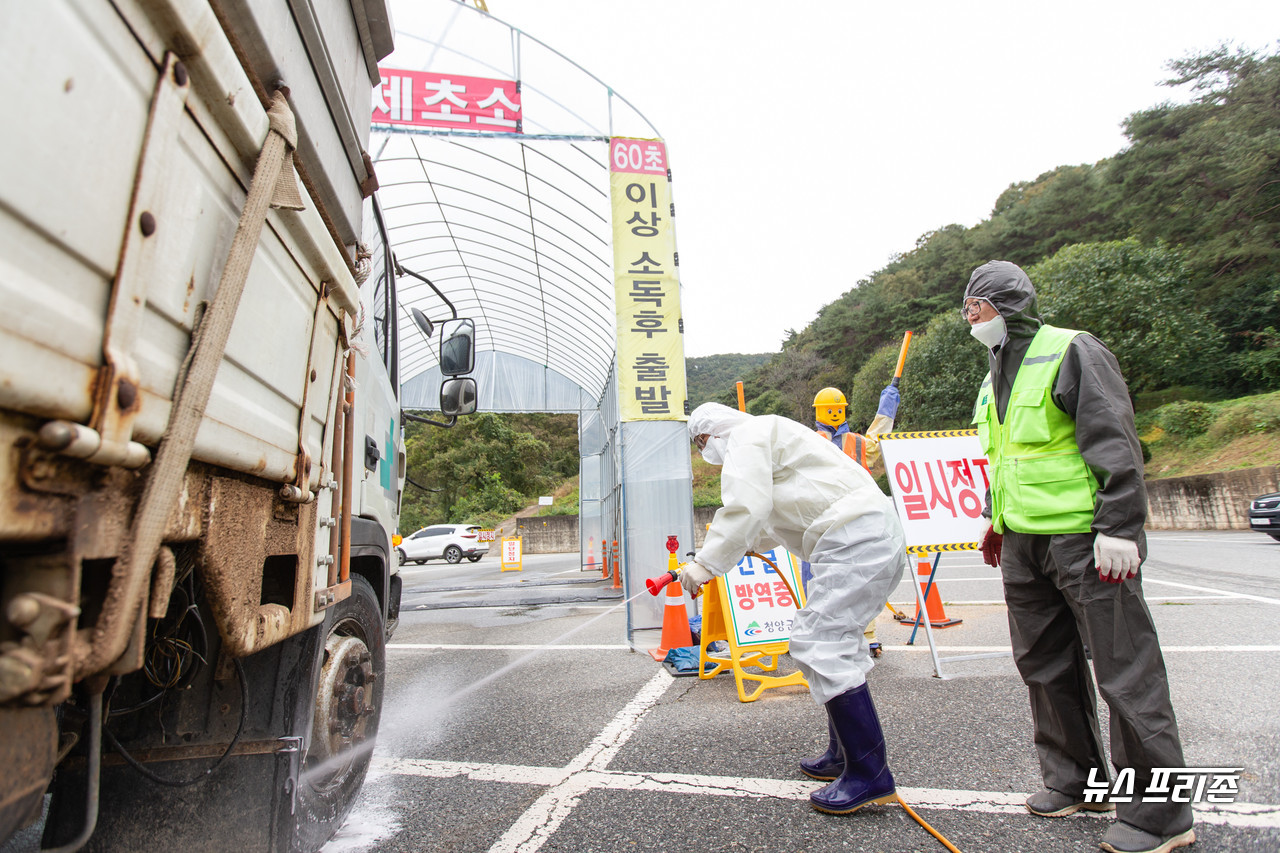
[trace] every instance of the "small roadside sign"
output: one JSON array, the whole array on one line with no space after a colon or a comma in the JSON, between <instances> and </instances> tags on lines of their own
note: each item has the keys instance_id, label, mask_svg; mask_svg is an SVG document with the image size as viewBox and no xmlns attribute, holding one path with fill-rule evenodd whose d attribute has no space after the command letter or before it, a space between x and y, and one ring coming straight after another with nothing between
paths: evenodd
<instances>
[{"instance_id":1,"label":"small roadside sign","mask_svg":"<svg viewBox=\"0 0 1280 853\"><path fill-rule=\"evenodd\" d=\"M503 537L501 544L501 571L522 571L522 541L520 537L507 538Z\"/></svg>"}]
</instances>

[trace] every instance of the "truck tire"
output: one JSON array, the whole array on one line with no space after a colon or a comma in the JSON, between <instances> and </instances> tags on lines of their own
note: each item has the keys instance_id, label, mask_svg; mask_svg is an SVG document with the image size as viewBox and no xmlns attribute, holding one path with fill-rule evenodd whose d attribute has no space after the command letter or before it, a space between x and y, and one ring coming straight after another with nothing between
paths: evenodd
<instances>
[{"instance_id":1,"label":"truck tire","mask_svg":"<svg viewBox=\"0 0 1280 853\"><path fill-rule=\"evenodd\" d=\"M385 674L385 629L381 608L372 587L364 578L353 574L351 596L332 607L324 625L323 654L314 687L315 705L313 724L301 760L295 813L292 821L281 820L280 825L292 823L293 837L278 839L276 846L279 850L316 851L338 831L354 803L369 768L381 713Z\"/></svg>"},{"instance_id":2,"label":"truck tire","mask_svg":"<svg viewBox=\"0 0 1280 853\"><path fill-rule=\"evenodd\" d=\"M460 562L462 558L462 551L457 545L450 545L445 549L444 556L447 563L452 564L456 564Z\"/></svg>"},{"instance_id":3,"label":"truck tire","mask_svg":"<svg viewBox=\"0 0 1280 853\"><path fill-rule=\"evenodd\" d=\"M368 768L381 711L385 665L385 629L381 606L367 579L353 574L351 596L330 608L323 624L241 661L249 699L241 744L268 744L280 737L299 736L301 749L292 753L273 747L230 757L199 783L174 787L155 784L132 768L103 761L98 828L83 850L93 852L170 849L187 851L259 850L274 853L315 853L337 832L355 801ZM176 719L218 717L216 742L225 743L243 712L238 677L211 684L211 665L188 691L174 691L166 701ZM78 834L84 818L84 761L59 768L51 786L53 797L44 829L44 847L63 845ZM139 718L146 711L108 722L129 749L139 754L156 745L157 726ZM147 764L148 769L170 780L195 779L215 762L212 757ZM216 632L208 658L217 661ZM291 783L296 766L298 783Z\"/></svg>"}]
</instances>

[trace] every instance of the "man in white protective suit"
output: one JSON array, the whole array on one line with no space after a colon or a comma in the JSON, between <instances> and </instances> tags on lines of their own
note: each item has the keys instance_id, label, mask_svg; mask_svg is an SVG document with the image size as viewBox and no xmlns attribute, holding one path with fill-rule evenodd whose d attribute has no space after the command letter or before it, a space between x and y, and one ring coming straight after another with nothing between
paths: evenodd
<instances>
[{"instance_id":1,"label":"man in white protective suit","mask_svg":"<svg viewBox=\"0 0 1280 853\"><path fill-rule=\"evenodd\" d=\"M807 604L797 612L791 631L790 652L808 681L812 697L828 711L830 745L827 755L807 763L834 767L834 781L811 794L811 805L820 811L843 815L870 804L895 800L895 784L886 759L884 736L864 678L874 665L863 631L901 580L906 564L904 534L890 499L882 493L866 470L826 439L798 423L776 415L752 416L714 402L697 407L688 420L691 437L707 462L723 466L721 485L723 507L716 512L701 549L681 573L682 586L692 595L714 577L728 573L748 551L767 551L779 545L812 565Z\"/></svg>"}]
</instances>

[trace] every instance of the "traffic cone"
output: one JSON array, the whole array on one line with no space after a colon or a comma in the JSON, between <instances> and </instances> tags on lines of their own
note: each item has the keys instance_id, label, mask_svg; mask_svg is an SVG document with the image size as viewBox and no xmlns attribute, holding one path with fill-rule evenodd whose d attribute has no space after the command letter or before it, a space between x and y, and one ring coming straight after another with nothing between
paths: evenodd
<instances>
[{"instance_id":1,"label":"traffic cone","mask_svg":"<svg viewBox=\"0 0 1280 853\"><path fill-rule=\"evenodd\" d=\"M587 561L583 570L592 571L597 570L594 555L594 539L590 537L587 552Z\"/></svg>"},{"instance_id":2,"label":"traffic cone","mask_svg":"<svg viewBox=\"0 0 1280 853\"><path fill-rule=\"evenodd\" d=\"M927 616L931 626L936 628L952 626L961 623L963 619L947 619L938 591L937 582L929 586L929 580L933 565L927 560L919 560L917 568L917 579L925 599ZM915 626L923 624L918 600L914 619L898 623L907 626Z\"/></svg>"},{"instance_id":3,"label":"traffic cone","mask_svg":"<svg viewBox=\"0 0 1280 853\"><path fill-rule=\"evenodd\" d=\"M649 652L656 661L662 662L670 649L693 646L682 586L677 580L667 584L664 611L663 624L659 647Z\"/></svg>"}]
</instances>

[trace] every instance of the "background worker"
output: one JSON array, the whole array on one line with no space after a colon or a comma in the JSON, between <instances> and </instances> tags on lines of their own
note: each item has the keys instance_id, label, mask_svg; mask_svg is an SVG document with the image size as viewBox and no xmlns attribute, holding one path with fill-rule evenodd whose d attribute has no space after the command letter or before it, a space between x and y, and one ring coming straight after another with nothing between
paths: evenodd
<instances>
[{"instance_id":1,"label":"background worker","mask_svg":"<svg viewBox=\"0 0 1280 853\"><path fill-rule=\"evenodd\" d=\"M848 427L846 415L847 403L845 395L834 387L823 388L815 396L813 403L815 411L815 432L829 440L869 471L878 463L880 455L878 444L879 436L892 431L900 399L898 388L891 384L881 392L877 414L864 434L853 433ZM876 619L873 618L864 632L873 658L881 655L881 645L876 636ZM803 564L803 579L807 589L809 577L809 565ZM805 768L805 772L810 773L811 768Z\"/></svg>"},{"instance_id":2,"label":"background worker","mask_svg":"<svg viewBox=\"0 0 1280 853\"><path fill-rule=\"evenodd\" d=\"M877 414L864 434L851 432L846 420L847 402L844 394L834 387L823 388L815 396L813 403L815 411L815 432L829 440L869 471L879 462L878 438L882 435L892 431L900 399L899 390L890 384L881 393Z\"/></svg>"},{"instance_id":3,"label":"background worker","mask_svg":"<svg viewBox=\"0 0 1280 853\"><path fill-rule=\"evenodd\" d=\"M808 681L812 698L827 710L830 735L840 749L840 768L833 782L811 794L811 804L820 811L841 814L894 798L895 784L887 763L883 732L864 677L874 666L862 631L901 579L905 565L905 537L892 504L862 467L801 424L779 416L752 416L712 402L695 408L689 419L689 434L707 462L723 466L721 485L723 507L716 512L697 557L683 568L679 579L692 595L705 583L731 570L748 551L766 551L781 545L813 566L807 601L793 620L789 651Z\"/></svg>"},{"instance_id":4,"label":"background worker","mask_svg":"<svg viewBox=\"0 0 1280 853\"><path fill-rule=\"evenodd\" d=\"M1154 768L1181 768L1184 760L1160 647L1137 573L1147 551L1143 528L1147 510L1142 457L1126 385L1113 354L1091 334L1044 325L1038 316L1034 286L1021 268L1009 262L993 261L974 270L965 291L962 312L973 336L989 348L990 372L978 392L974 421L990 463L989 529L981 545L985 561L1002 570L1015 662L1029 690L1034 731L1045 788L1027 799L1027 810L1044 817L1062 817L1080 809L1111 810L1111 803L1084 803L1084 791L1091 769L1108 778L1084 644L1090 647L1098 688L1110 707L1111 755L1116 769L1133 768L1136 778L1133 802L1118 804L1118 819L1102 838L1101 848L1116 853L1160 853L1195 842L1190 803L1142 801Z\"/></svg>"}]
</instances>

